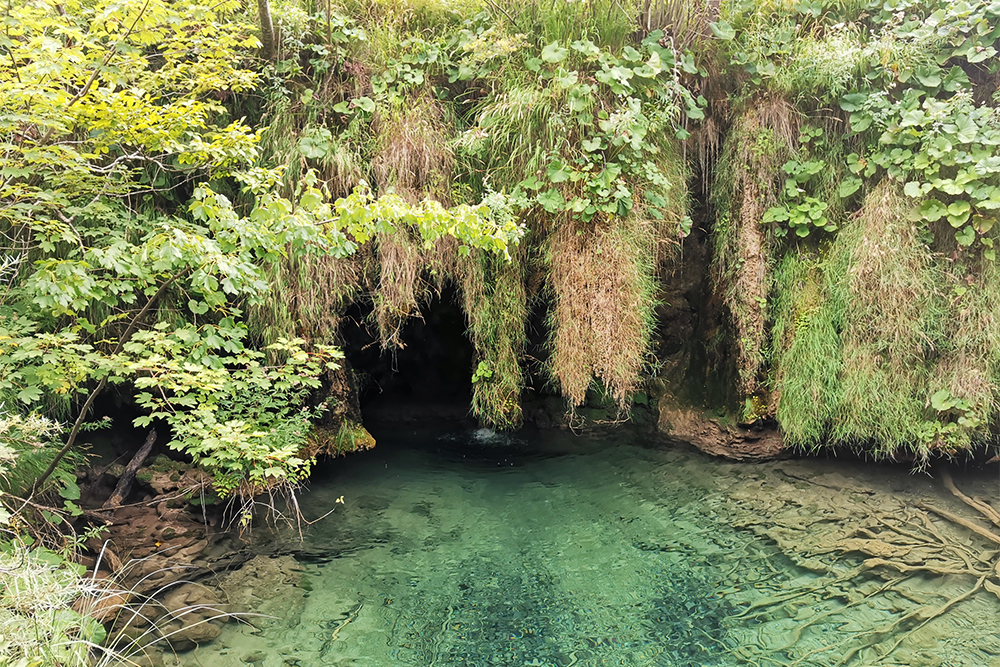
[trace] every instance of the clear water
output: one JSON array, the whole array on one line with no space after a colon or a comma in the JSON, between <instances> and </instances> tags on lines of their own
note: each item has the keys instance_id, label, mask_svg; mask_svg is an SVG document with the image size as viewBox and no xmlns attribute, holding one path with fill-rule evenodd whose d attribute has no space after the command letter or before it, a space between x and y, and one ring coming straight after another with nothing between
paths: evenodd
<instances>
[{"instance_id":1,"label":"clear water","mask_svg":"<svg viewBox=\"0 0 1000 667\"><path fill-rule=\"evenodd\" d=\"M269 616L248 616L245 624L229 623L220 638L191 652L167 657L167 664L208 667L319 667L349 665L443 667L529 666L560 667L599 665L690 667L742 665L887 665L1000 667L1000 597L981 589L920 628L921 616L895 624L912 611L940 604L976 583L966 576L914 576L881 591L891 576L867 571L850 576L868 555L832 552L815 556L822 569L770 533L799 515L803 523L834 531L854 519L822 518L830 473L864 480L858 503L884 502L888 512L901 496L930 498L956 508L930 478L909 476L906 470L816 461L760 465L730 464L661 443L644 447L643 437L622 433L596 440L558 433L502 436L487 432L380 431L376 450L337 461L318 475L299 503L309 519L335 508L334 513L306 529L302 543L291 532L283 537L296 557L256 563L220 582L236 606ZM765 510L754 504L800 486L803 499ZM988 475L965 482L990 490ZM968 552L984 548L963 533ZM759 519L762 511L773 512L773 521ZM819 484L801 481L816 474Z\"/></svg>"}]
</instances>

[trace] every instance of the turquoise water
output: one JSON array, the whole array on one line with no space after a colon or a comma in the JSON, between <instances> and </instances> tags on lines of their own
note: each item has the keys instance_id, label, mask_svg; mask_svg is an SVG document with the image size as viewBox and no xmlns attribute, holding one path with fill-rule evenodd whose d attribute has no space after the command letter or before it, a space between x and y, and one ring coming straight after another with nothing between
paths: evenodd
<instances>
[{"instance_id":1,"label":"turquoise water","mask_svg":"<svg viewBox=\"0 0 1000 667\"><path fill-rule=\"evenodd\" d=\"M314 667L360 665L568 667L590 665L697 667L740 665L1000 665L1000 598L981 588L929 621L914 611L938 607L975 584L974 576L903 576L889 568L858 569L874 547L903 540L884 534L876 541L853 529L885 509L887 517L921 498L954 506L929 477L910 476L904 469L880 469L819 461L759 465L727 463L621 431L597 440L559 433L500 436L484 430L459 432L392 430L377 433L377 449L341 460L321 471L299 503L309 520L333 509L333 514L306 528L302 543L292 531L281 534L293 556L257 560L218 581L235 606L260 615L229 623L220 638L189 653L167 656L167 664L208 667ZM855 552L799 547L803 534L859 540ZM956 533L976 570L997 557L966 533ZM961 483L989 489L989 475ZM909 551L923 533L917 524Z\"/></svg>"}]
</instances>

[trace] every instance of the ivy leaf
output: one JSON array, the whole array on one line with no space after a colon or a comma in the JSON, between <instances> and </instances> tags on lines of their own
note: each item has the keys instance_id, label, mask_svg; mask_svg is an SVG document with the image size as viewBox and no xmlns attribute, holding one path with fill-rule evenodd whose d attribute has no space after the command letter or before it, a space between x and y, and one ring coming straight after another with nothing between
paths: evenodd
<instances>
[{"instance_id":1,"label":"ivy leaf","mask_svg":"<svg viewBox=\"0 0 1000 667\"><path fill-rule=\"evenodd\" d=\"M559 190L553 188L540 193L536 196L536 200L548 213L553 213L557 212L563 208L565 201Z\"/></svg>"},{"instance_id":2,"label":"ivy leaf","mask_svg":"<svg viewBox=\"0 0 1000 667\"><path fill-rule=\"evenodd\" d=\"M931 407L935 410L941 412L951 409L954 405L954 401L950 392L946 389L942 389L933 394L930 399Z\"/></svg>"},{"instance_id":3,"label":"ivy leaf","mask_svg":"<svg viewBox=\"0 0 1000 667\"><path fill-rule=\"evenodd\" d=\"M921 84L929 88L936 88L941 84L942 80L939 69L935 67L924 67L916 70L915 75Z\"/></svg>"},{"instance_id":4,"label":"ivy leaf","mask_svg":"<svg viewBox=\"0 0 1000 667\"><path fill-rule=\"evenodd\" d=\"M862 132L870 127L873 121L873 117L869 113L853 112L850 117L851 128L853 132L858 133Z\"/></svg>"},{"instance_id":5,"label":"ivy leaf","mask_svg":"<svg viewBox=\"0 0 1000 667\"><path fill-rule=\"evenodd\" d=\"M919 109L912 109L912 110L905 112L902 117L899 124L900 127L908 127L920 125L925 121L926 116L923 110Z\"/></svg>"},{"instance_id":6,"label":"ivy leaf","mask_svg":"<svg viewBox=\"0 0 1000 667\"><path fill-rule=\"evenodd\" d=\"M976 47L975 52L970 54L968 58L968 63L977 63L982 62L992 57L997 54L997 50L991 46L984 47Z\"/></svg>"},{"instance_id":7,"label":"ivy leaf","mask_svg":"<svg viewBox=\"0 0 1000 667\"><path fill-rule=\"evenodd\" d=\"M374 112L376 106L374 101L367 97L361 97L353 100L352 104L355 106L368 113Z\"/></svg>"},{"instance_id":8,"label":"ivy leaf","mask_svg":"<svg viewBox=\"0 0 1000 667\"><path fill-rule=\"evenodd\" d=\"M578 40L570 43L570 48L588 57L599 57L602 51L590 40Z\"/></svg>"},{"instance_id":9,"label":"ivy leaf","mask_svg":"<svg viewBox=\"0 0 1000 667\"><path fill-rule=\"evenodd\" d=\"M719 39L725 41L732 41L736 35L736 31L730 23L721 19L721 21L709 23L709 26L714 35Z\"/></svg>"},{"instance_id":10,"label":"ivy leaf","mask_svg":"<svg viewBox=\"0 0 1000 667\"><path fill-rule=\"evenodd\" d=\"M963 143L970 143L974 141L978 133L978 127L974 120L967 114L960 114L955 120L958 140Z\"/></svg>"},{"instance_id":11,"label":"ivy leaf","mask_svg":"<svg viewBox=\"0 0 1000 667\"><path fill-rule=\"evenodd\" d=\"M553 42L543 48L540 56L543 61L549 63L559 63L567 57L568 53L568 49L559 46L558 42Z\"/></svg>"},{"instance_id":12,"label":"ivy leaf","mask_svg":"<svg viewBox=\"0 0 1000 667\"><path fill-rule=\"evenodd\" d=\"M200 315L206 313L209 309L207 304L202 301L190 299L188 305L189 310L195 314Z\"/></svg>"},{"instance_id":13,"label":"ivy leaf","mask_svg":"<svg viewBox=\"0 0 1000 667\"><path fill-rule=\"evenodd\" d=\"M298 143L299 150L305 158L320 159L327 156L331 151L333 138L331 132L325 128L308 128L302 135Z\"/></svg>"},{"instance_id":14,"label":"ivy leaf","mask_svg":"<svg viewBox=\"0 0 1000 667\"><path fill-rule=\"evenodd\" d=\"M917 207L921 218L933 222L939 220L947 214L948 210L944 204L938 200L933 198L925 201Z\"/></svg>"},{"instance_id":15,"label":"ivy leaf","mask_svg":"<svg viewBox=\"0 0 1000 667\"><path fill-rule=\"evenodd\" d=\"M961 200L951 203L948 207L948 213L947 218L952 227L957 228L961 227L969 219L970 213L970 205L968 201Z\"/></svg>"},{"instance_id":16,"label":"ivy leaf","mask_svg":"<svg viewBox=\"0 0 1000 667\"><path fill-rule=\"evenodd\" d=\"M561 183L569 180L572 170L572 169L561 160L556 159L550 164L547 170L547 176L552 183Z\"/></svg>"}]
</instances>

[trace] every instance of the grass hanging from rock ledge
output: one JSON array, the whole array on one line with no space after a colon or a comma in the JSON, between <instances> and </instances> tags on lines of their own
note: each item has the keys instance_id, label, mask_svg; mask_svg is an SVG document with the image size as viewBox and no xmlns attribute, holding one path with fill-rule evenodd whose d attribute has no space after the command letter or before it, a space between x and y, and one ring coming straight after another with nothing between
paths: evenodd
<instances>
[{"instance_id":1,"label":"grass hanging from rock ledge","mask_svg":"<svg viewBox=\"0 0 1000 667\"><path fill-rule=\"evenodd\" d=\"M834 277L845 303L842 371L843 395L833 422L832 437L839 441L873 444L875 453L890 456L924 442L927 360L933 353L942 314L938 289L943 280L926 243L919 237L918 230L907 218L910 206L896 185L885 180L868 195L861 213L841 229L831 249L831 266L845 268L845 272Z\"/></svg>"},{"instance_id":2,"label":"grass hanging from rock ledge","mask_svg":"<svg viewBox=\"0 0 1000 667\"><path fill-rule=\"evenodd\" d=\"M508 429L521 425L523 416L521 402L525 371L521 364L527 341L526 329L528 314L526 283L527 249L519 246L508 263L482 251L476 251L460 262L460 276L463 304L468 323L468 332L476 351L477 365L473 372L472 412L482 422L493 428Z\"/></svg>"},{"instance_id":3,"label":"grass hanging from rock ledge","mask_svg":"<svg viewBox=\"0 0 1000 667\"><path fill-rule=\"evenodd\" d=\"M767 303L771 291L773 242L768 227L760 224L765 212L777 202L782 165L795 151L799 129L798 113L782 98L768 97L757 101L737 119L726 140L717 173L713 197L718 216L715 228L715 250L712 270L713 278L728 310L735 346L739 391L746 397L762 390L761 375L765 367Z\"/></svg>"},{"instance_id":4,"label":"grass hanging from rock ledge","mask_svg":"<svg viewBox=\"0 0 1000 667\"><path fill-rule=\"evenodd\" d=\"M601 381L611 398L624 410L638 387L651 345L656 297L654 224L635 216L611 219L589 227L567 221L557 225L548 240L548 257L553 304L549 317L551 355L550 374L572 406L582 405L593 380Z\"/></svg>"}]
</instances>

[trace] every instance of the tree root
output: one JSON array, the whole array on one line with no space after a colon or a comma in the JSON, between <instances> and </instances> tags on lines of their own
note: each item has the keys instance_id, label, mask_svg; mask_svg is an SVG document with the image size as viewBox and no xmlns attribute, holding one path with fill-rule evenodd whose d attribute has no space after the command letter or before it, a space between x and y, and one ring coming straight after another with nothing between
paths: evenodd
<instances>
[{"instance_id":1,"label":"tree root","mask_svg":"<svg viewBox=\"0 0 1000 667\"><path fill-rule=\"evenodd\" d=\"M769 536L792 561L827 553L845 556L862 553L869 556L858 567L837 576L829 576L837 565L823 562L827 574L821 580L790 590L786 582L785 591L754 601L729 619L743 622L754 618L781 623L781 645L769 646L768 631L763 627L741 640L742 646L733 653L750 664L796 667L819 664L840 667L856 664L883 665L908 639L982 590L1000 599L1000 550L979 551L983 547L968 544L967 530L995 546L1000 544L1000 535L977 522L926 502L887 511L884 506L844 499L859 516L843 530L832 531L821 521L796 527L786 519L750 524L758 535ZM848 619L848 610L865 607L891 614L882 625L844 636L842 628L839 639L816 646L820 626ZM902 583L919 575L967 577L975 583L954 595L926 591L929 595L918 595ZM770 619L768 611L802 598L813 607L821 601L844 596L846 591L845 605L790 623L784 615ZM946 470L941 475L945 488L995 525L1000 525L1000 513L984 501L964 495ZM858 597L842 585L870 572L884 580L878 587ZM902 596L903 605L916 605L900 612L899 602L880 605L877 600L891 593ZM790 654L810 629L811 647L805 646L798 658ZM788 509L800 505L793 497L786 500ZM944 522L933 521L929 513L941 518ZM792 522L800 513L791 512Z\"/></svg>"},{"instance_id":2,"label":"tree root","mask_svg":"<svg viewBox=\"0 0 1000 667\"><path fill-rule=\"evenodd\" d=\"M996 526L1000 528L1000 514L989 505L977 498L970 498L957 488L950 473L946 467L941 467L940 472L942 481L945 487L954 495L970 506L982 513L988 520Z\"/></svg>"}]
</instances>

